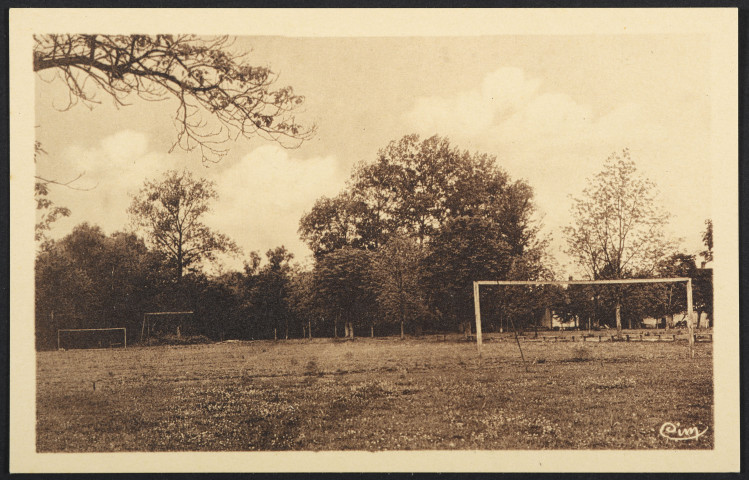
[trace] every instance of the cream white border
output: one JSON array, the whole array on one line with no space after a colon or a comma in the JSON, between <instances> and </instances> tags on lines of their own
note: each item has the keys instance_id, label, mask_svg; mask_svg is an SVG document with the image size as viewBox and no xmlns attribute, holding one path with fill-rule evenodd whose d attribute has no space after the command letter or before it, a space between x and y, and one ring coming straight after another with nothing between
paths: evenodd
<instances>
[{"instance_id":1,"label":"cream white border","mask_svg":"<svg viewBox=\"0 0 749 480\"><path fill-rule=\"evenodd\" d=\"M738 17L736 9L637 9L393 10L183 10L11 9L10 18L11 233L10 472L152 472L385 471L474 472L561 471L574 472L591 471L739 471L738 212L738 78L737 59ZM715 449L711 451L500 451L364 453L309 452L289 453L180 453L38 454L35 450L35 361L33 335L33 244L34 205L33 200L34 77L31 67L32 32L90 32L105 33L156 32L163 31L208 34L320 36L368 36L556 34L708 34L712 47L712 172L712 198L715 233L715 316L720 319L715 329Z\"/></svg>"}]
</instances>

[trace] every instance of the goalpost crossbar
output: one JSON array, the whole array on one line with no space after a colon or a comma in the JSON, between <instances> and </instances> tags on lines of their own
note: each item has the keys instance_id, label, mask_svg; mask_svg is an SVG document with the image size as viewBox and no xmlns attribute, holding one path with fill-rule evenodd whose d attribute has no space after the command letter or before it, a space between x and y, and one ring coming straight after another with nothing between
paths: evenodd
<instances>
[{"instance_id":1,"label":"goalpost crossbar","mask_svg":"<svg viewBox=\"0 0 749 480\"><path fill-rule=\"evenodd\" d=\"M583 285L606 284L648 283L687 282L692 279L688 277L673 277L669 278L661 278L655 279L651 278L639 279L622 279L600 280L579 280L557 281L515 281L495 280L475 281L474 283L481 285L557 285L574 284Z\"/></svg>"},{"instance_id":2,"label":"goalpost crossbar","mask_svg":"<svg viewBox=\"0 0 749 480\"><path fill-rule=\"evenodd\" d=\"M480 306L479 289L480 285L570 285L574 284L581 285L631 284L662 283L671 283L686 282L687 310L687 323L689 334L689 343L691 356L694 357L694 349L693 304L692 281L691 277L669 277L665 278L614 279L604 280L569 280L565 281L559 280L548 281L498 280L491 280L473 281L473 288L476 325L476 337L478 353L481 357L482 336Z\"/></svg>"}]
</instances>

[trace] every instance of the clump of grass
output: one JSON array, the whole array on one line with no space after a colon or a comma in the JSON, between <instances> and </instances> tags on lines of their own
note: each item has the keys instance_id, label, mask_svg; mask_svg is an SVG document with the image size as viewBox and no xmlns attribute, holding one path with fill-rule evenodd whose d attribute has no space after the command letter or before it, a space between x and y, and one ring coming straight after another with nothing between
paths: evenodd
<instances>
[{"instance_id":1,"label":"clump of grass","mask_svg":"<svg viewBox=\"0 0 749 480\"><path fill-rule=\"evenodd\" d=\"M363 399L363 400L376 398L390 395L397 391L397 387L393 382L382 380L377 380L375 381L368 381L351 387L351 396L355 398Z\"/></svg>"},{"instance_id":2,"label":"clump of grass","mask_svg":"<svg viewBox=\"0 0 749 480\"><path fill-rule=\"evenodd\" d=\"M305 366L304 373L305 376L320 376L324 373L320 369L317 362L314 358L309 360Z\"/></svg>"},{"instance_id":3,"label":"clump of grass","mask_svg":"<svg viewBox=\"0 0 749 480\"><path fill-rule=\"evenodd\" d=\"M581 386L586 389L589 389L597 391L634 388L636 386L636 382L632 379L628 377L621 376L613 379L602 379L598 380L590 379L585 379L581 382Z\"/></svg>"},{"instance_id":4,"label":"clump of grass","mask_svg":"<svg viewBox=\"0 0 749 480\"><path fill-rule=\"evenodd\" d=\"M594 360L594 357L590 349L584 346L580 345L575 348L572 353L572 358L571 356L570 361L577 362L588 362Z\"/></svg>"},{"instance_id":5,"label":"clump of grass","mask_svg":"<svg viewBox=\"0 0 749 480\"><path fill-rule=\"evenodd\" d=\"M209 338L203 335L182 335L180 336L169 334L152 338L150 345L188 345L205 344L214 343Z\"/></svg>"},{"instance_id":6,"label":"clump of grass","mask_svg":"<svg viewBox=\"0 0 749 480\"><path fill-rule=\"evenodd\" d=\"M296 357L292 357L290 360L290 364L293 366L297 366L299 362L297 358Z\"/></svg>"}]
</instances>

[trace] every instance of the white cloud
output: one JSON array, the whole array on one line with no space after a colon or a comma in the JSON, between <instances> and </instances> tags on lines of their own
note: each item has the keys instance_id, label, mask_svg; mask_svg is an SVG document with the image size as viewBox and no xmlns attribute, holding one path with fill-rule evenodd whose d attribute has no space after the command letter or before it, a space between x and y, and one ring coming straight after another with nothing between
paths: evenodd
<instances>
[{"instance_id":1,"label":"white cloud","mask_svg":"<svg viewBox=\"0 0 749 480\"><path fill-rule=\"evenodd\" d=\"M52 200L71 209L71 217L59 220L52 233L55 238L68 234L75 225L85 221L99 225L108 233L124 229L128 223L127 209L132 195L141 188L145 180L158 178L165 170L187 168L197 177L214 181L219 196L206 220L212 227L234 239L246 253L253 250L264 251L283 244L301 261L310 252L300 240L297 231L300 218L321 195L334 196L343 188L348 172L341 172L334 156L305 158L294 157L293 152L274 144L259 147L232 164L220 164L206 168L199 162L149 151L148 135L140 132L124 131L104 138L97 144L88 148L77 145L69 146L53 166L50 158L41 158L39 167L41 171L55 167L62 172L87 172L78 185L84 187L96 186L87 192L57 188L53 189ZM233 267L241 266L241 260L230 262Z\"/></svg>"},{"instance_id":2,"label":"white cloud","mask_svg":"<svg viewBox=\"0 0 749 480\"><path fill-rule=\"evenodd\" d=\"M613 152L629 147L640 171L660 185L664 207L674 213L675 228L687 232L697 232L703 217L709 216L709 209L693 187L691 194L688 185L697 185L705 168L703 159L699 156L699 138L704 138L704 131L686 130L684 122L652 105L618 102L615 96L595 106L579 101L564 89L564 84L547 85L539 79L527 77L521 69L501 68L477 81L474 87L450 96L420 97L405 117L408 128L424 135L438 134L448 136L458 146L496 154L499 162L514 178L524 178L534 187L537 204L549 232L555 237L554 250L563 246L561 228L569 222L569 194L579 194L585 186L586 179L599 171L604 160ZM687 118L701 118L706 114L698 101L680 103L680 116Z\"/></svg>"},{"instance_id":3,"label":"white cloud","mask_svg":"<svg viewBox=\"0 0 749 480\"><path fill-rule=\"evenodd\" d=\"M339 171L335 157L296 158L292 156L293 152L276 145L265 145L254 150L212 178L216 182L220 200L211 214L210 222L215 228L231 237L241 245L247 254L252 250L260 250L262 254L268 249L284 244L301 261L309 252L297 235L299 221L304 212L309 210L316 199L323 195L334 196L343 188L347 175Z\"/></svg>"},{"instance_id":4,"label":"white cloud","mask_svg":"<svg viewBox=\"0 0 749 480\"><path fill-rule=\"evenodd\" d=\"M179 161L169 156L149 151L147 134L130 130L125 130L103 138L96 144L89 146L74 144L69 146L58 155L44 155L38 160L37 168L40 175L62 181L66 181L76 176L82 176L72 185L80 190L52 187L50 197L56 204L68 207L71 211L71 217L59 220L55 225L51 235L58 237L66 234L76 225L85 221L99 225L108 233L126 228L128 220L126 211L130 202L130 194L137 192L145 179L157 175L159 171L175 167Z\"/></svg>"},{"instance_id":5,"label":"white cloud","mask_svg":"<svg viewBox=\"0 0 749 480\"><path fill-rule=\"evenodd\" d=\"M408 122L427 134L438 132L450 132L450 134L470 136L483 134L500 118L509 115L523 107L526 101L534 95L541 82L535 79L527 79L522 69L505 67L501 68L485 77L482 82L480 88L461 92L450 98L434 97L417 97L415 107L406 115Z\"/></svg>"}]
</instances>

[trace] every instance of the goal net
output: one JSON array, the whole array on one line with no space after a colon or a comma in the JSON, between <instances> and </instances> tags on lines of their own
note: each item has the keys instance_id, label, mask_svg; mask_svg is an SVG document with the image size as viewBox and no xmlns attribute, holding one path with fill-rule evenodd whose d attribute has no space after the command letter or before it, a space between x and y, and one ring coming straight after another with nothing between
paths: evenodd
<instances>
[{"instance_id":1,"label":"goal net","mask_svg":"<svg viewBox=\"0 0 749 480\"><path fill-rule=\"evenodd\" d=\"M168 337L174 337L179 338L184 335L188 335L192 333L193 328L192 321L193 311L177 311L175 312L149 312L144 314L141 331L140 339L140 343L148 345L155 341Z\"/></svg>"},{"instance_id":2,"label":"goal net","mask_svg":"<svg viewBox=\"0 0 749 480\"><path fill-rule=\"evenodd\" d=\"M494 280L473 282L477 348L480 356L482 343L482 322L487 321L495 326L499 322L499 329L535 328L556 329L573 328L584 329L600 325L605 328L638 328L644 325L646 319L658 325L668 317L672 326L677 319L683 319L684 326L688 328L690 349L694 340L694 322L692 292L692 279L687 277L651 278L611 280L523 281ZM481 299L481 286L502 286L502 294ZM486 305L482 312L482 302Z\"/></svg>"},{"instance_id":3,"label":"goal net","mask_svg":"<svg viewBox=\"0 0 749 480\"><path fill-rule=\"evenodd\" d=\"M114 328L100 328L78 329L59 329L57 332L57 342L58 350L63 349L106 348L120 347L127 348L127 335L126 328L122 327Z\"/></svg>"}]
</instances>

